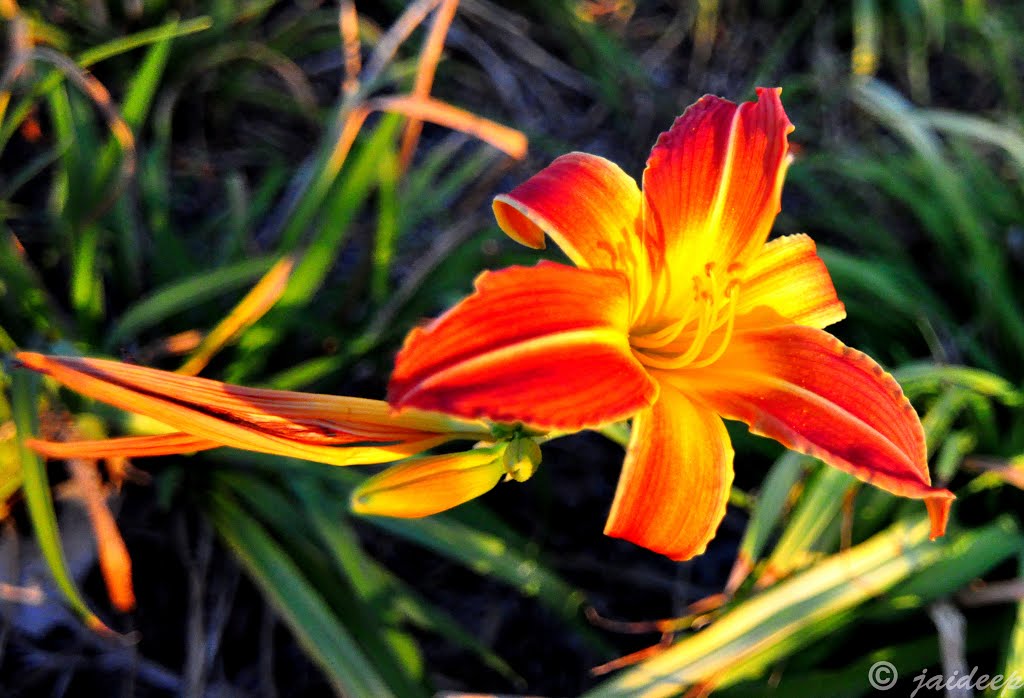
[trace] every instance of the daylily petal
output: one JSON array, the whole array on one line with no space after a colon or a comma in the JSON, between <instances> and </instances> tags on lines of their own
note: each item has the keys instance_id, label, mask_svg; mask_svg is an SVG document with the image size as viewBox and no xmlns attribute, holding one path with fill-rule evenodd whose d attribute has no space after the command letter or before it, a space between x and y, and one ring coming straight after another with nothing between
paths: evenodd
<instances>
[{"instance_id":1,"label":"daylily petal","mask_svg":"<svg viewBox=\"0 0 1024 698\"><path fill-rule=\"evenodd\" d=\"M931 486L923 431L919 419L897 382L868 356L850 348L820 329L795 326L737 333L724 356L715 364L697 371L679 371L665 378L685 390L694 391L724 417L746 422L753 433L772 438L790 448L815 457L897 495L925 499L932 517L933 535L942 535L952 493Z\"/></svg>"},{"instance_id":2,"label":"daylily petal","mask_svg":"<svg viewBox=\"0 0 1024 698\"><path fill-rule=\"evenodd\" d=\"M767 238L780 205L781 190L788 159L787 134L794 130L781 105L779 89L757 88L758 102L739 105L714 96L704 96L677 118L671 129L661 135L653 149L643 176L645 234L664 250L666 269L684 281L711 261L724 270L735 263L749 263ZM679 294L691 292L686 282L676 284Z\"/></svg>"},{"instance_id":3,"label":"daylily petal","mask_svg":"<svg viewBox=\"0 0 1024 698\"><path fill-rule=\"evenodd\" d=\"M628 291L625 278L617 272L578 269L554 263L542 263L533 268L515 267L478 276L474 293L426 327L411 332L398 356L388 392L389 402L397 408L416 407L471 418L485 417L495 421L524 423L548 429L575 430L621 419L654 402L658 388L632 354L628 342Z\"/></svg>"},{"instance_id":4,"label":"daylily petal","mask_svg":"<svg viewBox=\"0 0 1024 698\"><path fill-rule=\"evenodd\" d=\"M707 407L699 405L670 386L663 385L657 403L635 416L630 442L613 504L605 529L607 535L625 539L677 560L684 560L703 553L724 515L733 477L733 450L722 420Z\"/></svg>"},{"instance_id":5,"label":"daylily petal","mask_svg":"<svg viewBox=\"0 0 1024 698\"><path fill-rule=\"evenodd\" d=\"M346 444L369 441L393 441L414 440L441 432L461 432L471 435L487 435L490 431L485 425L456 419L449 416L412 410L397 417L385 402L361 398L289 391L250 388L131 364L100 359L69 357L49 357L25 352L18 355L17 359L30 368L43 371L45 366L57 363L70 370L105 376L121 385L136 391L166 398L201 411L229 415L234 423L244 423L263 432L315 444Z\"/></svg>"},{"instance_id":6,"label":"daylily petal","mask_svg":"<svg viewBox=\"0 0 1024 698\"><path fill-rule=\"evenodd\" d=\"M122 437L96 440L56 441L29 439L25 443L38 453L48 458L59 459L79 458L86 459L95 459L115 457L146 457L190 453L220 447L219 443L180 432L166 434Z\"/></svg>"},{"instance_id":7,"label":"daylily petal","mask_svg":"<svg viewBox=\"0 0 1024 698\"><path fill-rule=\"evenodd\" d=\"M84 505L93 527L100 569L108 591L108 595L114 607L123 612L132 611L136 602L132 581L132 563L125 543L107 503L107 493L103 487L95 461L72 459L68 465L74 492Z\"/></svg>"},{"instance_id":8,"label":"daylily petal","mask_svg":"<svg viewBox=\"0 0 1024 698\"><path fill-rule=\"evenodd\" d=\"M494 488L506 472L502 460L504 446L476 449L466 452L419 458L392 467L368 479L353 492L351 499L351 510L358 514L410 518L419 518L444 511L482 495Z\"/></svg>"},{"instance_id":9,"label":"daylily petal","mask_svg":"<svg viewBox=\"0 0 1024 698\"><path fill-rule=\"evenodd\" d=\"M480 432L436 433L401 430L384 437L385 427L372 421L366 430L374 435L358 434L357 445L336 445L351 443L353 433L332 432L316 440L312 422L300 424L299 438L292 438L287 429L281 429L282 419L267 419L271 428L265 429L259 421L247 422L224 408L238 399L233 391L236 387L204 379L184 377L169 373L109 361L51 356L22 352L15 357L25 367L48 375L76 391L124 410L148 416L176 430L226 446L338 465L366 464L392 461L411 456L453 439L479 438ZM178 380L189 382L192 390L175 389ZM215 410L208 403L219 394L223 400ZM157 388L164 378L171 381L160 393ZM328 424L332 430L342 423L335 420ZM360 428L359 419L353 419L352 429ZM352 402L358 413L362 403ZM412 415L411 419L419 419L421 415ZM277 391L256 391L270 394ZM314 403L317 396L308 396ZM200 401L191 404L186 399Z\"/></svg>"},{"instance_id":10,"label":"daylily petal","mask_svg":"<svg viewBox=\"0 0 1024 698\"><path fill-rule=\"evenodd\" d=\"M770 324L795 324L823 328L845 318L845 307L837 296L830 275L821 258L817 256L815 242L805 234L798 234L778 238L767 243L751 263L743 279L737 302L737 328L765 327ZM760 309L767 309L773 312L748 315Z\"/></svg>"},{"instance_id":11,"label":"daylily petal","mask_svg":"<svg viewBox=\"0 0 1024 698\"><path fill-rule=\"evenodd\" d=\"M499 226L511 237L521 243L534 248L544 248L544 234L549 235L576 265L582 268L615 269L631 275L639 241L636 229L640 214L641 195L635 181L615 164L603 158L585 153L574 152L560 157L509 193L495 198L493 208Z\"/></svg>"}]
</instances>

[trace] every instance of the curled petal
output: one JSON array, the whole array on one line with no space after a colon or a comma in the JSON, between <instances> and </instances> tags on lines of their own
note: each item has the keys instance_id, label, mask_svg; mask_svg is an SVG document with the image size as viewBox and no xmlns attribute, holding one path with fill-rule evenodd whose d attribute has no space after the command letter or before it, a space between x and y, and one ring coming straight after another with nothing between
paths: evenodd
<instances>
[{"instance_id":1,"label":"curled petal","mask_svg":"<svg viewBox=\"0 0 1024 698\"><path fill-rule=\"evenodd\" d=\"M419 458L392 467L368 479L352 493L351 508L356 514L409 518L419 518L444 511L482 495L494 488L506 472L502 460L504 446L481 448L466 452Z\"/></svg>"},{"instance_id":2,"label":"curled petal","mask_svg":"<svg viewBox=\"0 0 1024 698\"><path fill-rule=\"evenodd\" d=\"M645 234L664 250L666 265L685 278L690 276L689 268L700 268L712 261L724 268L736 263L748 263L764 244L780 206L781 187L788 162L787 134L794 130L781 105L779 89L757 88L758 102L739 105L711 95L704 96L677 118L671 129L661 135L653 149L643 176Z\"/></svg>"},{"instance_id":3,"label":"curled petal","mask_svg":"<svg viewBox=\"0 0 1024 698\"><path fill-rule=\"evenodd\" d=\"M775 318L775 324L798 324L821 329L845 318L845 307L837 296L830 275L821 258L817 255L814 241L806 235L798 234L778 238L767 243L749 266L743 280L736 308L738 328L760 326L764 328L771 322L768 318ZM772 313L757 313L766 308Z\"/></svg>"},{"instance_id":4,"label":"curled petal","mask_svg":"<svg viewBox=\"0 0 1024 698\"><path fill-rule=\"evenodd\" d=\"M650 408L642 411L635 418L630 442L614 501L605 529L607 535L625 539L677 560L684 560L703 553L724 515L733 476L733 450L722 420L708 408L697 404L670 386L662 386L658 401Z\"/></svg>"},{"instance_id":5,"label":"curled petal","mask_svg":"<svg viewBox=\"0 0 1024 698\"><path fill-rule=\"evenodd\" d=\"M628 342L628 288L620 273L581 269L545 262L534 268L514 267L497 272L487 272L478 277L474 293L431 324L411 332L397 358L388 393L390 403L397 408L413 407L465 417L524 423L547 429L573 430L621 419L652 403L658 388L632 354Z\"/></svg>"},{"instance_id":6,"label":"curled petal","mask_svg":"<svg viewBox=\"0 0 1024 698\"><path fill-rule=\"evenodd\" d=\"M638 241L636 227L639 219L641 195L635 181L615 164L598 156L576 152L559 157L548 166L509 193L495 198L493 208L498 224L510 237L530 247L543 248L545 234L549 235L576 265L582 268L613 269L630 274L633 267Z\"/></svg>"},{"instance_id":7,"label":"curled petal","mask_svg":"<svg viewBox=\"0 0 1024 698\"><path fill-rule=\"evenodd\" d=\"M917 415L895 380L867 355L852 349L822 330L797 326L788 326L738 333L719 362L699 371L681 371L666 379L695 391L724 417L746 422L753 433L772 438L792 449L814 456L859 478L895 494L925 500L932 518L933 536L942 535L953 495L949 491L931 486L923 430Z\"/></svg>"}]
</instances>

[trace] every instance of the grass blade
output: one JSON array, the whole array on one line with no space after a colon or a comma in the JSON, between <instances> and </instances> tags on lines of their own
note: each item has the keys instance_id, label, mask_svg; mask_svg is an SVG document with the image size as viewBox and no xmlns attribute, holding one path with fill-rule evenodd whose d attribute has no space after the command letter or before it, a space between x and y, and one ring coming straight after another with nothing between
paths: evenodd
<instances>
[{"instance_id":1,"label":"grass blade","mask_svg":"<svg viewBox=\"0 0 1024 698\"><path fill-rule=\"evenodd\" d=\"M837 469L819 463L817 472L813 475L794 510L758 581L758 586L765 586L807 564L812 557L812 550L840 513L845 497L858 483L854 477Z\"/></svg>"},{"instance_id":2,"label":"grass blade","mask_svg":"<svg viewBox=\"0 0 1024 698\"><path fill-rule=\"evenodd\" d=\"M1016 616L1008 645L1007 655L1003 664L1002 675L1009 676L1015 672L1019 673L1020 667L1024 666L1024 599L1017 604ZM1007 683L998 694L998 698L1016 698L1024 693L1024 688L1011 688ZM1018 555L1018 578L1024 578L1024 555Z\"/></svg>"},{"instance_id":3,"label":"grass blade","mask_svg":"<svg viewBox=\"0 0 1024 698\"><path fill-rule=\"evenodd\" d=\"M17 430L16 437L21 464L24 496L38 544L56 584L70 607L90 629L109 636L116 635L90 610L82 597L70 572L65 558L45 465L24 443L25 439L37 435L37 409L39 389L39 377L26 371L15 371L11 378L12 414Z\"/></svg>"},{"instance_id":4,"label":"grass blade","mask_svg":"<svg viewBox=\"0 0 1024 698\"><path fill-rule=\"evenodd\" d=\"M711 625L586 694L586 698L649 697L674 695L687 686L699 685L704 689L722 686L762 672L770 662L793 651L797 643L804 644L818 637L829 621L883 592L940 557L944 546L929 542L927 521L920 519L914 524L901 522L866 543L830 557L788 580L737 605Z\"/></svg>"},{"instance_id":5,"label":"grass blade","mask_svg":"<svg viewBox=\"0 0 1024 698\"><path fill-rule=\"evenodd\" d=\"M582 592L573 589L536 560L525 555L501 539L466 526L445 515L437 515L423 519L409 520L368 516L364 518L375 526L461 563L473 571L502 581L517 589L526 596L535 597L563 618L577 620L584 600Z\"/></svg>"},{"instance_id":6,"label":"grass blade","mask_svg":"<svg viewBox=\"0 0 1024 698\"><path fill-rule=\"evenodd\" d=\"M247 260L207 271L193 274L181 281L172 283L152 293L127 309L108 334L105 347L108 352L119 344L149 328L159 325L171 316L191 308L219 295L243 286L264 274L272 267L273 260L265 258Z\"/></svg>"},{"instance_id":7,"label":"grass blade","mask_svg":"<svg viewBox=\"0 0 1024 698\"><path fill-rule=\"evenodd\" d=\"M737 559L726 586L727 593L736 590L753 569L768 543L769 539L786 510L786 504L802 472L814 460L791 451L787 451L776 460L765 479L758 496L756 505L745 532L737 555Z\"/></svg>"},{"instance_id":8,"label":"grass blade","mask_svg":"<svg viewBox=\"0 0 1024 698\"><path fill-rule=\"evenodd\" d=\"M393 695L385 680L380 676L345 628L338 622L328 605L304 576L295 563L278 544L266 535L262 526L229 497L215 492L210 495L209 514L218 533L246 569L267 600L274 606L308 654L324 671L335 691L342 695L372 698Z\"/></svg>"},{"instance_id":9,"label":"grass blade","mask_svg":"<svg viewBox=\"0 0 1024 698\"><path fill-rule=\"evenodd\" d=\"M197 375L208 363L217 352L240 335L250 326L261 318L277 301L286 286L295 261L289 257L285 257L276 263L246 295L202 341L186 362L178 369L178 373L192 376Z\"/></svg>"}]
</instances>

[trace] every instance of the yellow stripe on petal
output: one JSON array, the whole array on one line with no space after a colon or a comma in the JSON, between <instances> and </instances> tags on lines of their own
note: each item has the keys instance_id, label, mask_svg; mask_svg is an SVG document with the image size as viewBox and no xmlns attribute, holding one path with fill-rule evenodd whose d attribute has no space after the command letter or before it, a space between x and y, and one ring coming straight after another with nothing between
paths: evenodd
<instances>
[{"instance_id":1,"label":"yellow stripe on petal","mask_svg":"<svg viewBox=\"0 0 1024 698\"><path fill-rule=\"evenodd\" d=\"M787 135L794 129L782 107L778 89L757 88L758 101L737 105L715 96L704 96L677 119L670 130L662 134L653 148L643 175L644 234L650 245L664 255L661 311L668 311L688 301L691 291L688 281L711 261L723 269L749 264L764 244L780 207L782 183L789 160Z\"/></svg>"},{"instance_id":2,"label":"yellow stripe on petal","mask_svg":"<svg viewBox=\"0 0 1024 698\"><path fill-rule=\"evenodd\" d=\"M351 510L357 514L408 518L419 518L444 511L482 495L492 489L506 473L502 458L506 444L493 447L476 449L466 452L420 458L392 467L369 479L352 493Z\"/></svg>"}]
</instances>

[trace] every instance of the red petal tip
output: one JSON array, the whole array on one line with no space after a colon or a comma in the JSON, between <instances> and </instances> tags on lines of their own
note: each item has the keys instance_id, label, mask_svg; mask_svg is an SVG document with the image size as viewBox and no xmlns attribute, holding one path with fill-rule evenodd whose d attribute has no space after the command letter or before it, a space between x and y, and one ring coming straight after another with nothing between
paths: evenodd
<instances>
[{"instance_id":1,"label":"red petal tip","mask_svg":"<svg viewBox=\"0 0 1024 698\"><path fill-rule=\"evenodd\" d=\"M927 509L931 524L930 539L934 540L939 537L944 536L950 514L951 505L956 496L947 490L940 490L933 496L926 497L924 501Z\"/></svg>"}]
</instances>

